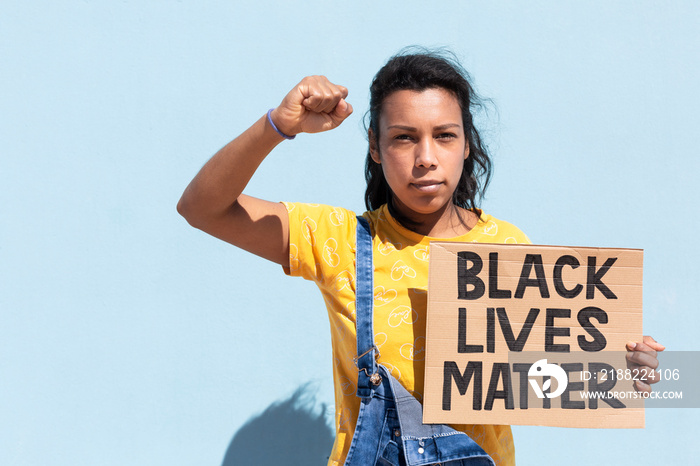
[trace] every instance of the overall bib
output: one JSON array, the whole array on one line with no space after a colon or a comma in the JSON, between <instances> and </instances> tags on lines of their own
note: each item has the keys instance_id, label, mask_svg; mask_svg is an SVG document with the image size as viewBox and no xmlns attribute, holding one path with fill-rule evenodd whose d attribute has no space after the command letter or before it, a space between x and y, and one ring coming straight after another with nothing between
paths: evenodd
<instances>
[{"instance_id":1,"label":"overall bib","mask_svg":"<svg viewBox=\"0 0 700 466\"><path fill-rule=\"evenodd\" d=\"M422 424L422 405L382 366L376 363L378 351L374 344L373 321L373 284L372 239L368 222L363 217L358 217L356 255L356 317L358 382L357 396L361 398L361 405L351 445L344 466L422 466L426 465L457 466L495 466L494 462L482 448L467 435L442 424Z\"/></svg>"}]
</instances>

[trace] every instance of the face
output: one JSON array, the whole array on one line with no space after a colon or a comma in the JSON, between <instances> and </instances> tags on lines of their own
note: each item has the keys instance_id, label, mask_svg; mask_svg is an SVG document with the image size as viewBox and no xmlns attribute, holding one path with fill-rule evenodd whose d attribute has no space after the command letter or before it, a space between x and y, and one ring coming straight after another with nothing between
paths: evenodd
<instances>
[{"instance_id":1,"label":"face","mask_svg":"<svg viewBox=\"0 0 700 466\"><path fill-rule=\"evenodd\" d=\"M442 211L452 204L452 195L456 188L462 173L464 161L469 153L463 126L461 109L457 100L450 92L440 88L421 91L403 90L390 94L383 103L379 121L379 140L370 133L370 153L373 160L381 165L386 180L394 194L394 205L403 215L418 221L421 216L433 214Z\"/></svg>"}]
</instances>

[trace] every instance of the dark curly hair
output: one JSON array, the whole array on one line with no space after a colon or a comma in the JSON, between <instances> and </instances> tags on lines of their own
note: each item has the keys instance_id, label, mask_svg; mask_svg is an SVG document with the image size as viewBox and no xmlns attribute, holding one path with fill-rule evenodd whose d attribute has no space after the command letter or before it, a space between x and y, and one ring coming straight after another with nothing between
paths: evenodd
<instances>
[{"instance_id":1,"label":"dark curly hair","mask_svg":"<svg viewBox=\"0 0 700 466\"><path fill-rule=\"evenodd\" d=\"M414 47L403 51L391 58L376 74L370 88L370 106L365 118L365 130L371 129L374 138L379 139L379 119L385 99L394 92L401 90L422 91L428 89L441 88L453 93L461 107L464 131L469 148L469 157L464 161L463 172L452 198L454 205L475 211L479 214L477 202L483 195L491 176L491 161L481 137L473 123L473 111L483 106L483 101L474 91L469 74L463 69L454 55L446 51L430 51L422 49L417 53ZM368 149L365 167L365 177L367 184L365 195L365 203L368 210L374 210L386 203L392 216L400 222L406 224L412 223L400 215L394 207L391 190L385 179L381 165L374 162Z\"/></svg>"}]
</instances>

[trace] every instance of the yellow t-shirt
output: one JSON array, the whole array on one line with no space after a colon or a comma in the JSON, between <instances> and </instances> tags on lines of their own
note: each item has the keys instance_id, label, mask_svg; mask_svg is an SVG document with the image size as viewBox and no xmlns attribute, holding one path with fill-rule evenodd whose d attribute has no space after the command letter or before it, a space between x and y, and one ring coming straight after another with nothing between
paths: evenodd
<instances>
[{"instance_id":1,"label":"yellow t-shirt","mask_svg":"<svg viewBox=\"0 0 700 466\"><path fill-rule=\"evenodd\" d=\"M328 465L342 465L349 449L359 411L360 399L356 395L357 369L352 360L356 356L355 285L356 216L347 209L314 204L284 203L289 213L290 233L290 263L286 273L316 282L326 302L331 327L336 415L336 439ZM424 373L429 241L437 239L420 235L401 226L392 218L385 205L378 210L365 213L373 234L374 308L373 329L375 333L375 343L381 354L378 360L409 392L422 402ZM492 457L497 465L515 465L511 426L473 425L452 425L470 436ZM513 225L482 213L480 222L465 235L447 240L452 241L491 243L529 243L529 238Z\"/></svg>"}]
</instances>

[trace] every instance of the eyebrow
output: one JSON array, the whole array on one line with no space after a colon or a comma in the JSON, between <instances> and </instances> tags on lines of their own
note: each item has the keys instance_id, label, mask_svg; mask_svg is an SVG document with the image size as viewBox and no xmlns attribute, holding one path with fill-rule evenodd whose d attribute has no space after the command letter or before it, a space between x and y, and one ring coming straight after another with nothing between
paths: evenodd
<instances>
[{"instance_id":1,"label":"eyebrow","mask_svg":"<svg viewBox=\"0 0 700 466\"><path fill-rule=\"evenodd\" d=\"M408 131L413 131L413 132L417 131L417 128L409 126L403 125L392 125L387 127L387 129L398 129ZM461 125L454 123L446 123L448 124L439 125L433 128L433 130L443 130L456 127L461 127Z\"/></svg>"}]
</instances>

